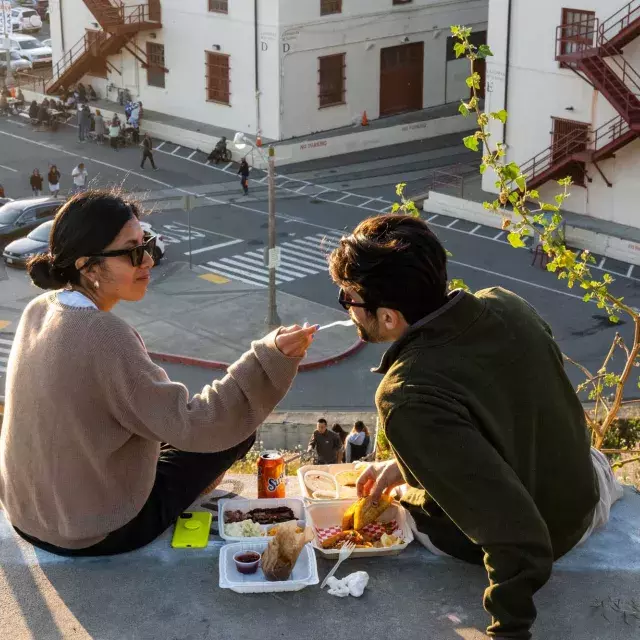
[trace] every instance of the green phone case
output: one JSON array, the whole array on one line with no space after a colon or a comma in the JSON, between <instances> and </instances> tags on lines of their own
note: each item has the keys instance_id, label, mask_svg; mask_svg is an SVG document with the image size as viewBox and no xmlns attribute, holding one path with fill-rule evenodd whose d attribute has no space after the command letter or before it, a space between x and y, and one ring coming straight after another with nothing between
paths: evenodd
<instances>
[{"instance_id":1,"label":"green phone case","mask_svg":"<svg viewBox=\"0 0 640 640\"><path fill-rule=\"evenodd\" d=\"M176 523L172 540L172 547L177 548L205 548L208 543L209 536L212 519L212 514L208 512L184 512L179 517Z\"/></svg>"}]
</instances>

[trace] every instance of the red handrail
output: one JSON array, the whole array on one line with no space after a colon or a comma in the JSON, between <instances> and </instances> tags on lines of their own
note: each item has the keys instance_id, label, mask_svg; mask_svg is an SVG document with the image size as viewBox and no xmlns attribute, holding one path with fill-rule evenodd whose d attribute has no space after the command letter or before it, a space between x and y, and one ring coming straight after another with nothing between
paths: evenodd
<instances>
[{"instance_id":1,"label":"red handrail","mask_svg":"<svg viewBox=\"0 0 640 640\"><path fill-rule=\"evenodd\" d=\"M592 50L596 45L598 41L600 31L599 20L594 17L576 23L559 25L556 29L556 60L564 55L582 52ZM571 47L571 51L562 51L563 43ZM584 32L581 28L584 27Z\"/></svg>"},{"instance_id":2,"label":"red handrail","mask_svg":"<svg viewBox=\"0 0 640 640\"><path fill-rule=\"evenodd\" d=\"M98 48L108 39L109 35L104 32L92 32L91 34L85 33L79 41L74 44L52 68L52 82L56 81L78 61L81 57L89 52L91 48Z\"/></svg>"},{"instance_id":3,"label":"red handrail","mask_svg":"<svg viewBox=\"0 0 640 640\"><path fill-rule=\"evenodd\" d=\"M600 30L601 41L610 40L614 38L618 33L628 26L633 21L640 18L640 0L633 0L602 23Z\"/></svg>"}]
</instances>

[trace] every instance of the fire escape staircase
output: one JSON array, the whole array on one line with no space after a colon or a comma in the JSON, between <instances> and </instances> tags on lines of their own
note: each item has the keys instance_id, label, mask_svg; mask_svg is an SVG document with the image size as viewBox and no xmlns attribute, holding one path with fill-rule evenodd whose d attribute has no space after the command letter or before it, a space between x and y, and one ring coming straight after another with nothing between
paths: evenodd
<instances>
[{"instance_id":1,"label":"fire escape staircase","mask_svg":"<svg viewBox=\"0 0 640 640\"><path fill-rule=\"evenodd\" d=\"M593 163L608 185L612 186L600 169L598 162L613 157L618 150L640 137L640 75L622 55L623 48L640 36L640 0L633 1L601 24L594 18L582 23L558 26L556 41L556 58L562 65L571 69L604 95L619 115L597 129L576 129L559 138L554 139L549 147L524 164L521 169L527 178L527 188L534 189L548 181L571 175L579 167L583 172L586 163Z\"/></svg>"},{"instance_id":2,"label":"fire escape staircase","mask_svg":"<svg viewBox=\"0 0 640 640\"><path fill-rule=\"evenodd\" d=\"M108 61L108 57L126 49L146 67L148 63L146 59L146 52L142 51L134 42L135 36L142 31L162 28L161 19L160 0L148 0L148 4L126 5L120 0L82 0L92 13L102 30L87 33L72 47L64 55L54 66L52 78L46 87L47 94L55 94L63 87L68 87L80 80L85 74L105 65L117 71Z\"/></svg>"}]
</instances>

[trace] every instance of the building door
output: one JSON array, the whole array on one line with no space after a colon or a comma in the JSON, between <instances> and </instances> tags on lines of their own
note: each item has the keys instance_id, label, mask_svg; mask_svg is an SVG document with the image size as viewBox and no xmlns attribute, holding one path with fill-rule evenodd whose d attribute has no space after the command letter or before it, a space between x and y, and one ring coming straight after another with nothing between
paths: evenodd
<instances>
[{"instance_id":1,"label":"building door","mask_svg":"<svg viewBox=\"0 0 640 640\"><path fill-rule=\"evenodd\" d=\"M380 92L380 117L410 111L423 109L424 42L418 42L381 49Z\"/></svg>"},{"instance_id":2,"label":"building door","mask_svg":"<svg viewBox=\"0 0 640 640\"><path fill-rule=\"evenodd\" d=\"M102 78L107 78L108 71L107 60L99 55L99 50L101 43L104 38L104 32L98 30L86 29L86 40L87 44L92 50L94 57L88 74Z\"/></svg>"},{"instance_id":3,"label":"building door","mask_svg":"<svg viewBox=\"0 0 640 640\"><path fill-rule=\"evenodd\" d=\"M589 138L589 125L586 123L557 118L553 118L552 163L560 162L568 156L578 153L587 149ZM574 162L566 174L571 176L575 184L584 186L585 174L585 162Z\"/></svg>"}]
</instances>

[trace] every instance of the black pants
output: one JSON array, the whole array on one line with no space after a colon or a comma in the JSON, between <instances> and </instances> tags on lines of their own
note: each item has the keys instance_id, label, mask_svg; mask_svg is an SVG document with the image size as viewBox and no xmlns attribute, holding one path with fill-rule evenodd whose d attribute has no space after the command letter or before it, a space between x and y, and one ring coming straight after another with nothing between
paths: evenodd
<instances>
[{"instance_id":1,"label":"black pants","mask_svg":"<svg viewBox=\"0 0 640 640\"><path fill-rule=\"evenodd\" d=\"M110 145L113 149L118 150L118 138L116 137L110 137Z\"/></svg>"},{"instance_id":2,"label":"black pants","mask_svg":"<svg viewBox=\"0 0 640 640\"><path fill-rule=\"evenodd\" d=\"M174 523L179 515L192 504L201 493L218 477L229 469L233 463L245 456L254 444L255 436L251 437L233 448L225 451L213 453L193 453L180 451L168 445L163 447L158 462L155 482L150 495L140 512L128 523L111 533L102 541L90 547L81 549L64 549L36 539L15 528L16 532L23 538L35 546L49 552L64 556L97 556L112 555L133 551L150 543Z\"/></svg>"},{"instance_id":3,"label":"black pants","mask_svg":"<svg viewBox=\"0 0 640 640\"><path fill-rule=\"evenodd\" d=\"M151 161L151 166L152 164L153 169L157 169L155 164L153 155L151 151L147 149L144 149L142 153L141 166L141 168L144 168L147 158Z\"/></svg>"}]
</instances>

